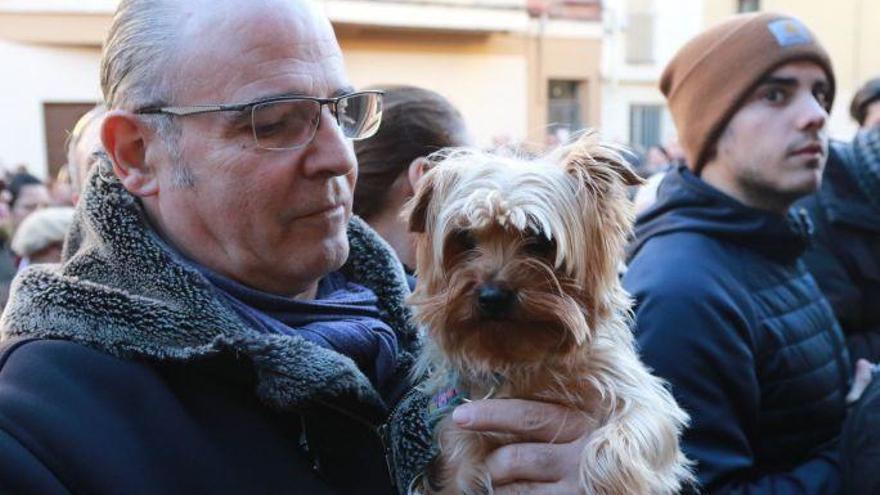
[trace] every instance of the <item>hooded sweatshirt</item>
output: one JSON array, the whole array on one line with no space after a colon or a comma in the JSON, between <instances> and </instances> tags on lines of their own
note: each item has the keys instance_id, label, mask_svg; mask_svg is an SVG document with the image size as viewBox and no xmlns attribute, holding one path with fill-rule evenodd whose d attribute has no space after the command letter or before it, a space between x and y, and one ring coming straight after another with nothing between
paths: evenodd
<instances>
[{"instance_id":1,"label":"hooded sweatshirt","mask_svg":"<svg viewBox=\"0 0 880 495\"><path fill-rule=\"evenodd\" d=\"M708 185L683 167L669 173L659 188L657 203L637 220L635 238L628 253L630 263L623 285L636 298L635 329L642 359L672 386L674 395L693 420L682 441L686 455L697 462L698 479L706 493L797 494L839 493L840 476L835 444L845 413L844 399L849 381L848 359L842 335L829 305L799 258L807 245L809 225L803 217L785 217L746 206Z\"/></svg>"}]
</instances>

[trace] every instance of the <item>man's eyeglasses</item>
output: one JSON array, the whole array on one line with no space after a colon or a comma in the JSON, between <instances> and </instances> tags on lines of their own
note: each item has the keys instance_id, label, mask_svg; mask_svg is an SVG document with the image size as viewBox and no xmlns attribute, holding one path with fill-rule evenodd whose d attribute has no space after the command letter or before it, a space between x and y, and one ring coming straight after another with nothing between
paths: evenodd
<instances>
[{"instance_id":1,"label":"man's eyeglasses","mask_svg":"<svg viewBox=\"0 0 880 495\"><path fill-rule=\"evenodd\" d=\"M164 114L178 116L185 116L216 112L242 112L250 110L250 122L253 135L258 147L269 150L286 150L298 148L308 145L314 137L319 126L323 106L328 105L345 137L354 140L366 139L374 135L380 126L382 114L382 91L370 90L345 95L333 98L321 98L293 96L273 98L250 103L225 105L155 106L142 108L136 111L137 114Z\"/></svg>"}]
</instances>

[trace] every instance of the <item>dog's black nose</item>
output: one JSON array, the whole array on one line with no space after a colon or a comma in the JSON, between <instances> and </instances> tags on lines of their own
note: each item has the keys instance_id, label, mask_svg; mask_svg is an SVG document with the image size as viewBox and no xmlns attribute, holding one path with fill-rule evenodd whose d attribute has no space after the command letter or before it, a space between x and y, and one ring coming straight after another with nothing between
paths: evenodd
<instances>
[{"instance_id":1,"label":"dog's black nose","mask_svg":"<svg viewBox=\"0 0 880 495\"><path fill-rule=\"evenodd\" d=\"M484 316L493 317L497 317L504 316L513 308L516 296L513 291L505 289L494 284L487 284L480 287L478 292L477 303L479 309Z\"/></svg>"}]
</instances>

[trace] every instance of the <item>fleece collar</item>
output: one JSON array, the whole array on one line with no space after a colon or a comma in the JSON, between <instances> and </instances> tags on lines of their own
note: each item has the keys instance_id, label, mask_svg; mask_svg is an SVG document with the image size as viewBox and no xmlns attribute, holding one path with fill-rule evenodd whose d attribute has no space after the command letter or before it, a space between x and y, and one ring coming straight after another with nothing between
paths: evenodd
<instances>
[{"instance_id":1,"label":"fleece collar","mask_svg":"<svg viewBox=\"0 0 880 495\"><path fill-rule=\"evenodd\" d=\"M72 340L122 358L152 361L190 361L227 351L250 361L257 375L256 394L265 402L281 409L301 409L312 405L353 401L364 407L376 421L383 418L387 408L382 399L351 359L294 335L262 334L250 328L239 316L220 301L204 276L181 260L148 225L141 203L115 180L93 172L75 213L74 223L61 265L32 265L14 283L7 308L0 322L2 338L29 337ZM404 271L388 245L357 217L349 223L350 257L342 271L350 280L374 291L378 297L381 316L393 329L402 347L395 375L402 378L411 364L417 333L409 326L410 313L403 301L409 291Z\"/></svg>"}]
</instances>

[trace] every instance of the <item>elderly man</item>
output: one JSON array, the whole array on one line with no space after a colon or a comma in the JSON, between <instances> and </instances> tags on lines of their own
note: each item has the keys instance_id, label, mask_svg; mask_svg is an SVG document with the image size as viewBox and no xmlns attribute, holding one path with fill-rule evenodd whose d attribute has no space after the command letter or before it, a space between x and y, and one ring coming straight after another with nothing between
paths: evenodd
<instances>
[{"instance_id":1,"label":"elderly man","mask_svg":"<svg viewBox=\"0 0 880 495\"><path fill-rule=\"evenodd\" d=\"M417 339L403 301L407 289L402 267L384 243L349 211L357 169L350 140L368 137L380 123L381 99L377 93L357 93L350 87L331 26L310 4L289 0L122 0L102 55L102 85L108 109L102 128L102 144L110 160L89 174L73 227L80 233L60 267L32 267L20 277L2 322L4 342L0 367L0 493L387 493L405 491L427 460L422 409L426 399L406 382ZM577 483L577 457L589 430L569 410L538 402L486 400L459 407L453 418L468 429L518 433L529 442L502 447L487 459L498 493L520 493L533 487L541 493L572 493Z\"/></svg>"}]
</instances>

